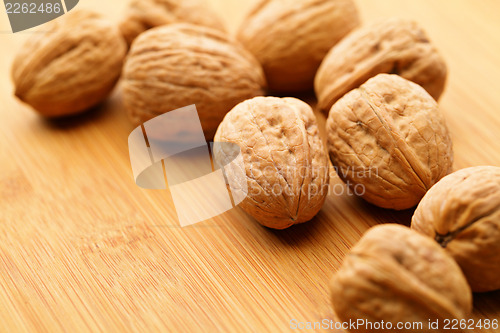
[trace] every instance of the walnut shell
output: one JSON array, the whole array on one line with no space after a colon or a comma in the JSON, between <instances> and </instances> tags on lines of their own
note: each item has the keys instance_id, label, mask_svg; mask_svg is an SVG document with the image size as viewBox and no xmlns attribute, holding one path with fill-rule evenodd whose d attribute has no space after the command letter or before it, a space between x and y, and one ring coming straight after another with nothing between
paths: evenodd
<instances>
[{"instance_id":1,"label":"walnut shell","mask_svg":"<svg viewBox=\"0 0 500 333\"><path fill-rule=\"evenodd\" d=\"M262 65L271 90L281 92L295 92L313 89L314 76L322 60L332 46L338 42L359 24L359 16L355 3L351 0L260 0L243 21L236 37L255 55Z\"/></svg>"},{"instance_id":2,"label":"walnut shell","mask_svg":"<svg viewBox=\"0 0 500 333\"><path fill-rule=\"evenodd\" d=\"M411 228L434 239L452 255L462 269L473 291L482 292L500 289L500 168L491 166L479 166L460 170L445 177L429 190L418 206L412 219Z\"/></svg>"},{"instance_id":3,"label":"walnut shell","mask_svg":"<svg viewBox=\"0 0 500 333\"><path fill-rule=\"evenodd\" d=\"M380 73L397 74L422 86L432 96L437 100L443 91L447 74L447 68L445 62L431 43L423 30L415 22L394 18L376 22L360 28L353 32L331 49L324 59L317 73L315 80L315 89L320 110L328 111L335 102L347 92L358 87L368 79Z\"/></svg>"},{"instance_id":4,"label":"walnut shell","mask_svg":"<svg viewBox=\"0 0 500 333\"><path fill-rule=\"evenodd\" d=\"M129 46L137 36L148 29L159 26L175 23L190 23L205 26L224 31L226 31L219 17L208 5L205 0L132 0L127 8L124 19L120 22L120 29Z\"/></svg>"},{"instance_id":5,"label":"walnut shell","mask_svg":"<svg viewBox=\"0 0 500 333\"><path fill-rule=\"evenodd\" d=\"M417 332L437 332L428 327L428 320L440 319L440 329L443 319L466 319L472 309L472 294L466 280L457 264L438 244L404 226L387 224L374 227L367 231L346 257L343 263L331 281L331 298L335 313L343 323L363 319L372 323L379 322L392 323L392 329L386 330L392 332L408 332L408 330L397 330L397 322L422 322L422 328ZM357 332L373 332L366 327L358 327Z\"/></svg>"},{"instance_id":6,"label":"walnut shell","mask_svg":"<svg viewBox=\"0 0 500 333\"><path fill-rule=\"evenodd\" d=\"M227 114L217 130L215 142L227 142L237 144L241 150L246 178L241 180L247 183L248 194L241 204L241 208L265 226L277 229L283 229L292 225L308 221L314 217L321 208L328 193L329 175L328 159L319 135L316 119L309 105L295 98L257 97L239 104ZM214 149L214 157L218 165L227 165L226 157L231 154L224 151L225 145L220 145L221 149Z\"/></svg>"},{"instance_id":7,"label":"walnut shell","mask_svg":"<svg viewBox=\"0 0 500 333\"><path fill-rule=\"evenodd\" d=\"M12 68L12 75L15 87L15 95L24 102L30 105L41 114L48 117L54 117L74 114L85 110L101 102L109 95L120 75L126 52L126 45L118 29L103 19L98 14L84 10L75 10L46 24L35 33L31 35L16 55Z\"/></svg>"},{"instance_id":8,"label":"walnut shell","mask_svg":"<svg viewBox=\"0 0 500 333\"><path fill-rule=\"evenodd\" d=\"M133 43L125 64L122 78L123 98L125 107L133 123L137 125L166 112L195 103L207 139L213 138L218 125L228 111L243 100L264 94L265 80L261 67L255 58L240 45L221 32L213 29L189 24L173 24L152 29L140 35Z\"/></svg>"},{"instance_id":9,"label":"walnut shell","mask_svg":"<svg viewBox=\"0 0 500 333\"><path fill-rule=\"evenodd\" d=\"M420 86L397 75L380 74L364 83L361 87L350 92L335 103L330 112L327 123L328 148L331 160L339 176L359 195L369 202L381 207L400 210L415 206L431 186L451 171L453 160L452 144L446 124L435 100Z\"/></svg>"}]
</instances>

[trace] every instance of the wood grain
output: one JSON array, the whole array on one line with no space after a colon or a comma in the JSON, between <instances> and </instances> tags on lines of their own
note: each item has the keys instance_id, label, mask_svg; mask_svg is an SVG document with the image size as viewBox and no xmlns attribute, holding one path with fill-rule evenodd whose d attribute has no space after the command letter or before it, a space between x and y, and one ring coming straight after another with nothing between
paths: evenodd
<instances>
[{"instance_id":1,"label":"wood grain","mask_svg":"<svg viewBox=\"0 0 500 333\"><path fill-rule=\"evenodd\" d=\"M14 54L31 31L17 34L1 33L0 40L0 223L0 332L134 332L157 331L182 332L290 332L290 320L315 321L333 317L326 284L348 250L369 226L387 222L409 223L412 211L397 212L379 209L351 196L331 194L319 215L312 222L282 231L273 231L261 227L238 209L191 227L177 227L175 211L168 190L142 190L133 183L128 155L127 138L132 128L123 112L119 90L103 105L82 116L55 121L46 121L13 98L10 68ZM390 16L413 18L421 23L448 62L450 74L446 90L440 104L447 118L454 141L456 169L480 164L500 165L500 57L500 2L495 0L472 1L396 0L357 0L365 21ZM228 28L234 30L252 0L211 0L214 6L226 20ZM500 318L500 291L475 296L476 309L473 318ZM79 7L95 8L117 22L125 5L124 1L81 0ZM6 17L2 12L0 26L6 26ZM341 183L335 176L333 184Z\"/></svg>"}]
</instances>

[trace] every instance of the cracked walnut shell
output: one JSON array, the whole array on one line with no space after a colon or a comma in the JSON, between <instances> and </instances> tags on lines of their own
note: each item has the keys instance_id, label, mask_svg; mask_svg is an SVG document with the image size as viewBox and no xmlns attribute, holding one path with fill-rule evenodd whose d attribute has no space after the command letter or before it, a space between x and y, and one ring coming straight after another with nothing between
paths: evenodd
<instances>
[{"instance_id":1,"label":"cracked walnut shell","mask_svg":"<svg viewBox=\"0 0 500 333\"><path fill-rule=\"evenodd\" d=\"M159 26L175 23L180 23L184 22L209 27L223 31L225 30L221 21L217 15L208 5L205 0L132 0L128 7L124 18L120 24L120 29L129 46L137 36L148 29Z\"/></svg>"},{"instance_id":2,"label":"cracked walnut shell","mask_svg":"<svg viewBox=\"0 0 500 333\"><path fill-rule=\"evenodd\" d=\"M240 179L248 189L247 197L241 202L240 207L264 226L277 229L284 229L292 225L308 221L314 217L321 208L328 192L329 176L329 168L328 159L319 135L318 127L312 109L306 103L294 98L256 97L239 104L228 113L218 128L214 142L233 143L240 147L245 171L246 179ZM232 153L224 150L229 145L216 145L219 149L214 149L214 157L218 165L228 165L227 157Z\"/></svg>"},{"instance_id":3,"label":"cracked walnut shell","mask_svg":"<svg viewBox=\"0 0 500 333\"><path fill-rule=\"evenodd\" d=\"M330 158L340 178L350 186L367 201L381 207L400 210L410 208L416 205L431 186L451 171L453 159L452 144L446 124L435 100L420 86L397 75L379 74L343 97L331 108L327 122L327 135Z\"/></svg>"},{"instance_id":4,"label":"cracked walnut shell","mask_svg":"<svg viewBox=\"0 0 500 333\"><path fill-rule=\"evenodd\" d=\"M412 219L411 228L436 240L456 261L462 269L473 291L482 292L500 289L500 167L486 166L480 166L459 170L445 177L430 189L419 204Z\"/></svg>"},{"instance_id":5,"label":"cracked walnut shell","mask_svg":"<svg viewBox=\"0 0 500 333\"><path fill-rule=\"evenodd\" d=\"M30 105L41 114L47 117L56 117L78 113L96 105L105 99L113 89L120 75L126 52L126 44L117 28L103 19L98 14L85 10L75 10L46 24L38 32L32 34L16 55L12 68L12 75L15 87L15 95L24 102Z\"/></svg>"},{"instance_id":6,"label":"cracked walnut shell","mask_svg":"<svg viewBox=\"0 0 500 333\"><path fill-rule=\"evenodd\" d=\"M359 25L359 17L357 9L353 0L262 0L257 2L243 21L237 34L237 38L242 42L247 49L255 55L263 67L271 91L286 92L292 92L312 90L315 74L321 62L332 46L338 42L353 29Z\"/></svg>"},{"instance_id":7,"label":"cracked walnut shell","mask_svg":"<svg viewBox=\"0 0 500 333\"><path fill-rule=\"evenodd\" d=\"M266 84L263 72L257 60L239 44L220 31L204 27L184 23L161 26L142 33L133 43L124 66L122 81L123 99L125 107L132 122L137 125L166 112L189 105L195 104L207 139L212 139L219 124L227 112L237 104L249 98L264 94Z\"/></svg>"},{"instance_id":8,"label":"cracked walnut shell","mask_svg":"<svg viewBox=\"0 0 500 333\"><path fill-rule=\"evenodd\" d=\"M330 284L332 305L337 316L343 323L362 319L372 323L379 322L392 323L391 332L408 332L408 330L398 330L396 324L400 322L422 323L422 329L418 332L436 332L428 327L428 321L438 319L466 319L472 309L472 294L465 278L457 264L437 243L404 226L389 224L375 226L367 231L346 257L342 265L334 276ZM372 332L365 326L360 326L356 332Z\"/></svg>"},{"instance_id":9,"label":"cracked walnut shell","mask_svg":"<svg viewBox=\"0 0 500 333\"><path fill-rule=\"evenodd\" d=\"M324 59L317 73L315 80L315 87L319 108L327 112L336 101L349 91L358 87L370 78L381 73L397 74L422 86L436 101L440 96L444 88L447 74L446 64L417 23L401 19L392 18L370 24L355 30L331 49Z\"/></svg>"}]
</instances>

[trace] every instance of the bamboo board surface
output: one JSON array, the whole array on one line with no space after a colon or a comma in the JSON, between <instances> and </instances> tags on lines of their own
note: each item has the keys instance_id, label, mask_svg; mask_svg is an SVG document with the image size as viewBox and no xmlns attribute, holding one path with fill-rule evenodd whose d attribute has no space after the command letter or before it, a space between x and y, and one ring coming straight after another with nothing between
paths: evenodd
<instances>
[{"instance_id":1,"label":"bamboo board surface","mask_svg":"<svg viewBox=\"0 0 500 333\"><path fill-rule=\"evenodd\" d=\"M10 68L15 53L30 32L14 34L0 33L0 332L133 332L159 331L182 332L290 332L290 320L310 322L332 317L327 285L332 274L339 266L345 254L367 228L379 223L409 223L412 211L397 212L380 209L349 196L331 194L317 217L312 222L281 231L262 228L237 208L208 221L186 228L176 226L175 210L168 190L143 190L136 186L132 177L126 140L132 129L123 111L119 90L102 106L85 115L58 121L46 121L13 98ZM416 19L424 27L447 61L450 73L447 88L440 102L454 140L455 169L476 165L500 165L500 19L500 0L442 0L357 0L363 19L368 21L381 17L396 16ZM223 15L230 30L234 31L251 0L211 0L214 7ZM500 318L500 291L475 296L475 318ZM78 6L92 8L118 22L126 1L81 0ZM5 12L0 11L0 23L6 24ZM335 176L331 182L340 183Z\"/></svg>"}]
</instances>

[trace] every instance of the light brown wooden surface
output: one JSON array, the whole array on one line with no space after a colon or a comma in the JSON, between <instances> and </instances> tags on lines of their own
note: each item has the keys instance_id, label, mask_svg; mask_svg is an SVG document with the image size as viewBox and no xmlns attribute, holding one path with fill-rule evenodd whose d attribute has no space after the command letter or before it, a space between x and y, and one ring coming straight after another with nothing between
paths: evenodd
<instances>
[{"instance_id":1,"label":"light brown wooden surface","mask_svg":"<svg viewBox=\"0 0 500 333\"><path fill-rule=\"evenodd\" d=\"M0 332L166 331L177 332L271 332L290 331L290 320L315 321L333 317L326 285L348 249L367 228L378 223L391 222L409 223L412 211L398 212L379 209L347 195L330 195L323 209L313 221L280 232L262 228L237 208L211 220L186 228L177 227L169 191L139 189L133 182L128 156L127 137L132 129L122 109L119 90L102 106L85 115L58 121L46 121L13 98L10 68L14 54L29 33L0 33ZM397 16L416 19L424 27L447 61L450 73L447 88L440 102L454 140L456 169L480 164L500 165L500 0L435 0L357 0L363 19L367 21L380 17ZM226 21L229 29L234 30L251 0L211 0ZM474 318L500 318L500 291L476 296ZM125 5L125 1L81 0L79 7L95 8L117 22ZM6 18L3 12L0 19L4 27Z\"/></svg>"}]
</instances>

